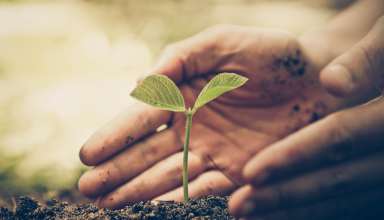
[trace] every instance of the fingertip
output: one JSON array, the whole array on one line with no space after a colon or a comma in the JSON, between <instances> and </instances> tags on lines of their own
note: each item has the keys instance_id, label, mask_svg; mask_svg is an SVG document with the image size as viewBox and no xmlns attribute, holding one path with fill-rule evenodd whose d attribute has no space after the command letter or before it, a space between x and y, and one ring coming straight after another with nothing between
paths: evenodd
<instances>
[{"instance_id":1,"label":"fingertip","mask_svg":"<svg viewBox=\"0 0 384 220\"><path fill-rule=\"evenodd\" d=\"M152 198L152 202L156 202L157 203L163 201L170 201L181 202L183 201L183 197L181 196L174 195L175 194L170 195L164 194L165 195L161 195L153 199ZM180 192L180 195L183 193L181 192Z\"/></svg>"},{"instance_id":2,"label":"fingertip","mask_svg":"<svg viewBox=\"0 0 384 220\"><path fill-rule=\"evenodd\" d=\"M112 170L104 168L95 168L84 173L80 178L78 182L78 188L81 194L85 196L90 198L94 198L103 194L107 192L114 186L114 179L116 179L112 176L115 175Z\"/></svg>"},{"instance_id":3,"label":"fingertip","mask_svg":"<svg viewBox=\"0 0 384 220\"><path fill-rule=\"evenodd\" d=\"M90 181L90 176L89 172L91 171L87 171L81 176L78 182L78 189L81 194L89 198L95 198L94 191L94 187L92 183L92 181Z\"/></svg>"},{"instance_id":4,"label":"fingertip","mask_svg":"<svg viewBox=\"0 0 384 220\"><path fill-rule=\"evenodd\" d=\"M327 91L333 95L340 97L344 97L350 95L354 92L354 84L353 80L352 75L348 69L343 65L339 64L331 64L321 71L320 76L320 81Z\"/></svg>"},{"instance_id":5,"label":"fingertip","mask_svg":"<svg viewBox=\"0 0 384 220\"><path fill-rule=\"evenodd\" d=\"M156 202L165 201L176 201L180 202L183 201L183 197L178 195L182 195L183 193L183 192L179 190L180 189L182 188L178 188L178 189L174 190L161 195L157 196L151 200Z\"/></svg>"},{"instance_id":6,"label":"fingertip","mask_svg":"<svg viewBox=\"0 0 384 220\"><path fill-rule=\"evenodd\" d=\"M124 207L124 203L123 203L116 198L113 194L113 193L102 196L101 196L98 201L98 206L102 208L115 209L122 208Z\"/></svg>"},{"instance_id":7,"label":"fingertip","mask_svg":"<svg viewBox=\"0 0 384 220\"><path fill-rule=\"evenodd\" d=\"M243 176L245 182L250 183L254 185L261 185L267 179L268 175L267 173L260 170L260 168L258 168L258 164L259 162L254 159L247 163L242 172Z\"/></svg>"},{"instance_id":8,"label":"fingertip","mask_svg":"<svg viewBox=\"0 0 384 220\"><path fill-rule=\"evenodd\" d=\"M105 128L96 132L88 138L88 140L84 143L79 152L80 161L84 164L88 166L95 166L106 160L110 156L114 154L117 150L116 148L122 145L115 144L118 140L114 137L112 133L114 131L108 132Z\"/></svg>"},{"instance_id":9,"label":"fingertip","mask_svg":"<svg viewBox=\"0 0 384 220\"><path fill-rule=\"evenodd\" d=\"M228 202L228 208L231 215L236 217L240 217L245 215L250 212L250 207L246 207L250 205L245 205L245 204L249 197L252 193L252 187L249 185L247 185L243 187L234 192L231 196Z\"/></svg>"},{"instance_id":10,"label":"fingertip","mask_svg":"<svg viewBox=\"0 0 384 220\"><path fill-rule=\"evenodd\" d=\"M85 165L89 166L93 166L97 165L99 161L95 160L95 158L92 154L87 146L87 144L84 144L81 148L79 152L79 158L81 162Z\"/></svg>"},{"instance_id":11,"label":"fingertip","mask_svg":"<svg viewBox=\"0 0 384 220\"><path fill-rule=\"evenodd\" d=\"M250 170L248 163L243 169L242 173L244 181L247 183L250 183L252 179L253 176L251 171Z\"/></svg>"}]
</instances>

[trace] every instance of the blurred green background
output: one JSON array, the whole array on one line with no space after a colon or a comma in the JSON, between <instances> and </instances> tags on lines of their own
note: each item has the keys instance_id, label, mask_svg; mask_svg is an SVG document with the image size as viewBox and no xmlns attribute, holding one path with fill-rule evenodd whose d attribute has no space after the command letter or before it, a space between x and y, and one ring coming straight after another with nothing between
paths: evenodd
<instances>
[{"instance_id":1,"label":"blurred green background","mask_svg":"<svg viewBox=\"0 0 384 220\"><path fill-rule=\"evenodd\" d=\"M262 1L240 0L130 0L93 1L69 0L55 1L9 0L0 2L0 198L20 194L42 193L55 196L55 192L74 188L77 178L84 169L78 159L78 150L89 135L123 109L129 109L133 101L128 95L138 76L148 70L165 45L171 42L180 40L215 24L226 23L264 27L284 28L298 34L311 28L325 24L346 1Z\"/></svg>"}]
</instances>

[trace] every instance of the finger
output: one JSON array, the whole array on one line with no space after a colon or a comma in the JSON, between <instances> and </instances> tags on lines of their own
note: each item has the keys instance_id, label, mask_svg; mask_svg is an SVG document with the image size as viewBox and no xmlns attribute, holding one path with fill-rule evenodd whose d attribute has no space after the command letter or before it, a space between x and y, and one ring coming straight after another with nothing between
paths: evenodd
<instances>
[{"instance_id":1,"label":"finger","mask_svg":"<svg viewBox=\"0 0 384 220\"><path fill-rule=\"evenodd\" d=\"M102 207L113 208L118 208L130 203L152 199L153 198L182 185L182 174L183 154L180 152L169 157L164 160L159 162L129 182L116 189L116 190L102 197L98 204ZM201 173L205 170L205 165L200 158L191 153L188 161L189 171L189 178L192 179Z\"/></svg>"},{"instance_id":2,"label":"finger","mask_svg":"<svg viewBox=\"0 0 384 220\"><path fill-rule=\"evenodd\" d=\"M232 210L239 213L240 204L247 204L246 208L250 210L254 213L260 213L271 212L275 210L287 208L331 197L338 195L357 191L361 191L384 182L384 171L383 167L384 159L384 152L356 161L351 161L347 163L338 165L331 168L327 168L276 184L264 187L247 189L238 193L233 196L235 203Z\"/></svg>"},{"instance_id":3,"label":"finger","mask_svg":"<svg viewBox=\"0 0 384 220\"><path fill-rule=\"evenodd\" d=\"M131 145L139 140L144 136L155 131L161 125L169 122L172 114L169 112L155 109L155 108L138 104L138 105L120 115L90 137L80 150L80 158L83 163L90 166L96 165L114 155L121 150Z\"/></svg>"},{"instance_id":4,"label":"finger","mask_svg":"<svg viewBox=\"0 0 384 220\"><path fill-rule=\"evenodd\" d=\"M336 219L361 220L372 219L382 219L384 216L382 201L384 197L384 191L381 189L374 189L372 190L358 193L341 197L334 198L320 202L292 208L279 210L272 213L247 216L243 219L262 220L279 220L283 219L306 220L310 219L313 220Z\"/></svg>"},{"instance_id":5,"label":"finger","mask_svg":"<svg viewBox=\"0 0 384 220\"><path fill-rule=\"evenodd\" d=\"M228 179L222 172L213 170L204 173L197 177L196 179L189 183L189 196L192 198L198 198L203 196L212 195L216 195L220 196L227 195L235 189L235 184ZM180 187L176 189L159 196L154 199L156 201L183 201L183 189L184 188Z\"/></svg>"},{"instance_id":6,"label":"finger","mask_svg":"<svg viewBox=\"0 0 384 220\"><path fill-rule=\"evenodd\" d=\"M322 84L332 93L339 96L346 96L371 93L371 89L376 89L376 92L383 88L384 79L384 75L383 71L384 67L384 15L377 22L369 33L357 44L345 53L338 57L322 70L320 77Z\"/></svg>"},{"instance_id":7,"label":"finger","mask_svg":"<svg viewBox=\"0 0 384 220\"><path fill-rule=\"evenodd\" d=\"M301 172L317 167L329 165L350 158L363 155L378 149L383 139L384 111L384 100L380 99L368 104L333 114L277 142L266 148L249 161L244 168L243 173L245 180L255 185L260 185L264 183L277 180L288 177L293 174L297 175Z\"/></svg>"},{"instance_id":8,"label":"finger","mask_svg":"<svg viewBox=\"0 0 384 220\"><path fill-rule=\"evenodd\" d=\"M227 45L222 43L229 34L233 33L234 28L241 29L241 27L229 25L217 25L185 40L167 46L157 62L150 72L153 73L165 74L177 82L183 81L197 75L208 73L215 71L220 71L220 65L225 60L226 60L233 55L232 48Z\"/></svg>"},{"instance_id":9,"label":"finger","mask_svg":"<svg viewBox=\"0 0 384 220\"><path fill-rule=\"evenodd\" d=\"M178 133L172 128L171 128L155 134L150 138L145 139L135 144L114 157L84 174L79 181L79 189L82 194L89 197L96 197L106 193L125 182L133 178L157 162L167 157L172 154L181 150L182 146Z\"/></svg>"}]
</instances>

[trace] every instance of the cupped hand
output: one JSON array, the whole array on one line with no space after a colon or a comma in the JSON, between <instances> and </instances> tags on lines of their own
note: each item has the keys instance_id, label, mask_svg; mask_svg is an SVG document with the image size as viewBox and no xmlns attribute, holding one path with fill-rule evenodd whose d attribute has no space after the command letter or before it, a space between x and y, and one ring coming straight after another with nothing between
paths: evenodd
<instances>
[{"instance_id":1,"label":"cupped hand","mask_svg":"<svg viewBox=\"0 0 384 220\"><path fill-rule=\"evenodd\" d=\"M234 26L217 26L190 38L167 47L156 66L151 72L165 74L177 82L185 98L187 105L191 105L202 88L216 72L233 72L247 76L249 80L246 85L219 98L197 112L194 118L191 134L189 161L190 197L197 197L209 194L227 194L243 184L242 168L251 157L266 146L290 133L340 107L341 101L329 95L319 87L318 78L319 63L306 53L310 50L301 44L295 37L288 33L265 29L256 29ZM134 107L135 113L130 110L118 117L93 135L81 149L80 156L83 163L95 167L83 175L79 182L79 189L85 195L97 199L98 204L103 207L117 208L131 202L151 199L160 200L182 200L182 142L184 135L185 118L183 114L176 114L154 109L150 107L138 105ZM165 129L156 133L157 128L165 123L169 126Z\"/></svg>"},{"instance_id":2,"label":"cupped hand","mask_svg":"<svg viewBox=\"0 0 384 220\"><path fill-rule=\"evenodd\" d=\"M234 193L229 203L230 209L233 214L248 219L264 219L269 220L292 219L300 220L313 219L383 219L384 177L384 100L381 96L365 104L332 114L296 132L266 148L249 161L243 171L245 181L249 183ZM384 17L382 17L365 37L352 48L334 60L322 70L320 78L323 85L333 94L344 97L355 97L364 94L380 94L384 87Z\"/></svg>"}]
</instances>

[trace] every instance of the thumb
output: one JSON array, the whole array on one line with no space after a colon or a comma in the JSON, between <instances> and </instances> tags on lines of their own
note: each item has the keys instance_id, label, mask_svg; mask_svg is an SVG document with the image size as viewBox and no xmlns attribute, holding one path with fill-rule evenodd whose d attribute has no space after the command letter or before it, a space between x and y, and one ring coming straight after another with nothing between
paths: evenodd
<instances>
[{"instance_id":1,"label":"thumb","mask_svg":"<svg viewBox=\"0 0 384 220\"><path fill-rule=\"evenodd\" d=\"M323 86L331 93L337 96L344 97L357 95L357 94L365 96L382 90L384 86L384 16L382 16L364 38L345 53L338 57L322 70L320 74L320 80Z\"/></svg>"}]
</instances>

